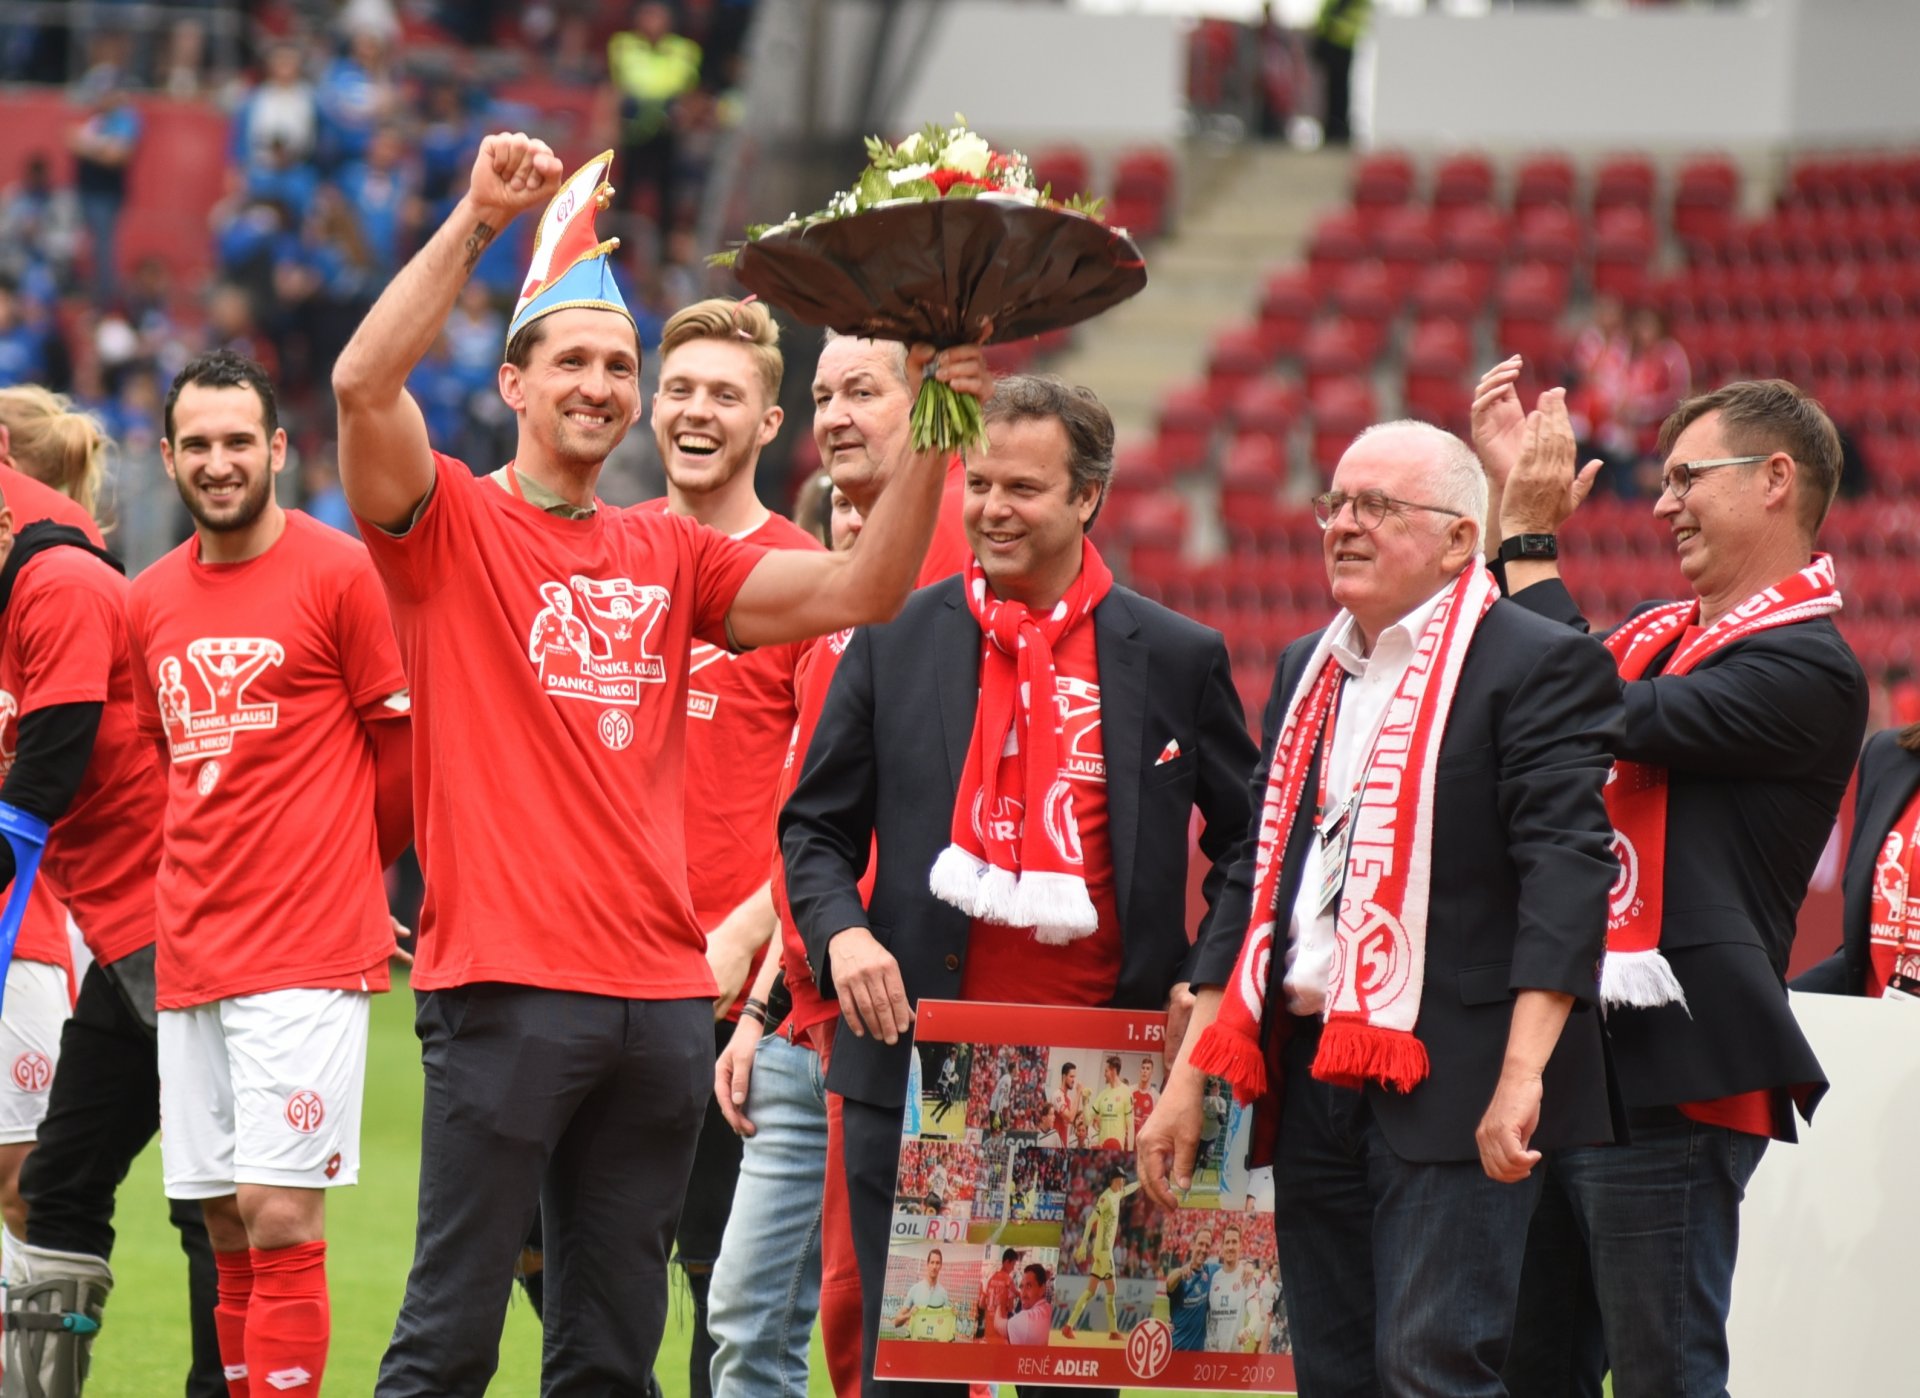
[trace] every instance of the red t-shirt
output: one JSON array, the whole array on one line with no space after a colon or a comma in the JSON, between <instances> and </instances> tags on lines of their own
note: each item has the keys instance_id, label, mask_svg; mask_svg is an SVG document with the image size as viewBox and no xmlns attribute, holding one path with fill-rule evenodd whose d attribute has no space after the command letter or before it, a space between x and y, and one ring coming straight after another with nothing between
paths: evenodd
<instances>
[{"instance_id":1,"label":"red t-shirt","mask_svg":"<svg viewBox=\"0 0 1920 1398\"><path fill-rule=\"evenodd\" d=\"M969 940L960 998L973 1001L1094 1006L1109 1004L1118 979L1121 960L1121 938L1109 839L1105 768L1094 626L1088 618L1069 630L1055 652L1056 688L1064 719L1062 765L1074 791L1072 810L1079 828L1087 887L1099 920L1099 928L1089 936L1062 946L1041 944L1029 929L973 920ZM1003 786L1012 778L1003 770Z\"/></svg>"},{"instance_id":2,"label":"red t-shirt","mask_svg":"<svg viewBox=\"0 0 1920 1398\"><path fill-rule=\"evenodd\" d=\"M797 722L796 677L800 660L814 643L811 639L737 654L705 642L695 642L690 657L685 818L689 884L695 915L704 934L712 930L768 880L763 854L775 837L776 793L761 776L778 768ZM822 550L819 541L784 517L772 514L757 528L736 538L759 547ZM727 1018L736 1019L767 949L757 954ZM635 507L657 515L669 512L664 497Z\"/></svg>"},{"instance_id":3,"label":"red t-shirt","mask_svg":"<svg viewBox=\"0 0 1920 1398\"><path fill-rule=\"evenodd\" d=\"M384 701L406 688L386 602L364 544L301 513L289 510L284 533L263 555L237 564L205 564L194 537L149 567L132 585L129 606L141 733L150 741L164 739L168 753L168 806L157 890L159 1007L175 1010L230 997L296 987L385 990L392 937L376 841L374 755L364 723L405 721Z\"/></svg>"},{"instance_id":4,"label":"red t-shirt","mask_svg":"<svg viewBox=\"0 0 1920 1398\"><path fill-rule=\"evenodd\" d=\"M413 983L422 989L495 981L641 999L711 998L716 993L687 887L683 800L689 648L695 638L724 645L727 611L763 552L680 517L600 508L583 521L552 516L436 452L436 485L412 530L397 539L369 524L362 528L390 601L412 697L416 842L427 883Z\"/></svg>"},{"instance_id":5,"label":"red t-shirt","mask_svg":"<svg viewBox=\"0 0 1920 1398\"><path fill-rule=\"evenodd\" d=\"M61 703L99 703L104 706L92 756L74 801L52 828L41 865L52 894L67 906L97 960L109 964L154 941L154 875L159 856L164 794L153 748L136 730L126 614L127 581L107 563L78 547L56 547L31 557L16 575L0 649L0 750L13 760L19 717Z\"/></svg>"},{"instance_id":6,"label":"red t-shirt","mask_svg":"<svg viewBox=\"0 0 1920 1398\"><path fill-rule=\"evenodd\" d=\"M15 533L31 523L47 520L81 529L95 546L104 547L104 540L95 521L76 501L10 466L0 465L0 493L13 516Z\"/></svg>"},{"instance_id":7,"label":"red t-shirt","mask_svg":"<svg viewBox=\"0 0 1920 1398\"><path fill-rule=\"evenodd\" d=\"M789 744L775 803L776 814L797 785L807 750L820 717L838 662L852 636L851 628L809 642L796 670L797 721ZM776 839L773 864L772 891L782 948L782 974L793 1003L789 1021L792 1031L803 1031L834 1019L839 1013L838 1002L821 997L787 899L783 864ZM935 532L917 579L917 587L929 586L961 571L972 557L961 519L965 485L963 459L956 454L950 461ZM867 870L857 887L863 905L870 898L876 874L871 853Z\"/></svg>"},{"instance_id":8,"label":"red t-shirt","mask_svg":"<svg viewBox=\"0 0 1920 1398\"><path fill-rule=\"evenodd\" d=\"M73 499L12 467L0 464L0 493L13 516L16 533L27 525L46 520L80 529L94 545L104 547L104 540L94 519ZM71 971L71 951L66 929L67 911L52 894L48 881L39 878L34 884L14 950L14 959L61 966ZM11 743L0 755L0 780L4 780L12 762Z\"/></svg>"}]
</instances>

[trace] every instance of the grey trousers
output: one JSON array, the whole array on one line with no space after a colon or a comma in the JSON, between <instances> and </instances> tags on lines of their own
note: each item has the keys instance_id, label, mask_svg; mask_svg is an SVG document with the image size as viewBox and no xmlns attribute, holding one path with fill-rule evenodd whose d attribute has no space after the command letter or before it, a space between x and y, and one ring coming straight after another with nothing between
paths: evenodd
<instances>
[{"instance_id":1,"label":"grey trousers","mask_svg":"<svg viewBox=\"0 0 1920 1398\"><path fill-rule=\"evenodd\" d=\"M377 1381L378 1398L481 1398L493 1374L515 1265L537 1207L545 1219L544 1398L643 1398L663 1331L667 1301L667 1263L712 1077L713 1033L709 1000L643 1001L496 984L477 984L419 994L416 1021L425 1074L416 1250L400 1315Z\"/></svg>"}]
</instances>

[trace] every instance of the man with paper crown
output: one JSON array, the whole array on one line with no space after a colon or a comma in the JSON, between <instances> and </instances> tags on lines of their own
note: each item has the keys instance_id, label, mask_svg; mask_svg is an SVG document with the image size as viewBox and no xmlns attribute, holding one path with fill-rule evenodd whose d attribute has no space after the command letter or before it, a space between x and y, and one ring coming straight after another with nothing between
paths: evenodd
<instances>
[{"instance_id":1,"label":"man with paper crown","mask_svg":"<svg viewBox=\"0 0 1920 1398\"><path fill-rule=\"evenodd\" d=\"M428 881L414 977L426 1080L416 1255L377 1394L482 1395L492 1375L513 1267L536 1208L544 1214L547 1245L544 1394L642 1394L665 1323L667 1254L711 1077L713 981L687 891L682 810L689 649L696 638L739 651L891 618L907 594L934 525L945 460L908 458L851 552L763 551L672 514L612 511L593 495L604 459L642 415L639 339L592 224L610 197L605 153L568 178L545 142L508 132L483 140L467 192L443 225L386 289L335 365L342 481L388 595L415 704L416 835ZM512 217L547 205L499 374L499 391L519 422L516 460L484 477L433 450L405 377L433 343L481 253ZM988 379L978 353L947 352L933 372L962 392L983 393ZM916 386L935 354L917 346L909 358Z\"/></svg>"}]
</instances>

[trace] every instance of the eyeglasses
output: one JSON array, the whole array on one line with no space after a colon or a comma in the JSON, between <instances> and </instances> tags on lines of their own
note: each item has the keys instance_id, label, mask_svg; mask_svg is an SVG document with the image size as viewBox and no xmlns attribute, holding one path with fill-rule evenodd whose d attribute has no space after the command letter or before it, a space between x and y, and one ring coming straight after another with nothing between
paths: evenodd
<instances>
[{"instance_id":1,"label":"eyeglasses","mask_svg":"<svg viewBox=\"0 0 1920 1398\"><path fill-rule=\"evenodd\" d=\"M1770 459L1770 455L1750 455L1737 457L1675 463L1662 477L1663 491L1671 494L1676 501L1684 499L1691 490L1698 475L1704 472L1727 467L1757 464Z\"/></svg>"},{"instance_id":2,"label":"eyeglasses","mask_svg":"<svg viewBox=\"0 0 1920 1398\"><path fill-rule=\"evenodd\" d=\"M1455 518L1465 518L1462 512L1448 508L1398 499L1377 490L1366 490L1354 494L1338 491L1330 491L1314 498L1312 502L1316 519L1323 529L1330 527L1345 506L1352 504L1356 521L1363 530L1370 532L1381 526L1389 516L1410 510L1436 512Z\"/></svg>"}]
</instances>

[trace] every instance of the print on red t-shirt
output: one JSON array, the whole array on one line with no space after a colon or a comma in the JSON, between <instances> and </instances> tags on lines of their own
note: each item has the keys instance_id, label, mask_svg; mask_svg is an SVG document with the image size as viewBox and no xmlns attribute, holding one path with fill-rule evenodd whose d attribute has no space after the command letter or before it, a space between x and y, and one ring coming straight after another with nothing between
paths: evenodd
<instances>
[{"instance_id":1,"label":"print on red t-shirt","mask_svg":"<svg viewBox=\"0 0 1920 1398\"><path fill-rule=\"evenodd\" d=\"M133 584L129 601L141 732L166 743L168 806L157 892L159 1006L177 1010L229 997L292 988L386 990L392 941L376 840L374 752L366 724L402 721L386 702L407 687L384 598L365 546L295 510L278 540L259 557L235 564L205 564L192 538L152 565Z\"/></svg>"},{"instance_id":2,"label":"print on red t-shirt","mask_svg":"<svg viewBox=\"0 0 1920 1398\"><path fill-rule=\"evenodd\" d=\"M51 830L42 863L42 876L53 895L67 906L97 960L108 964L150 944L154 938L154 873L158 862L164 794L152 747L137 734L126 616L127 581L109 564L80 547L53 547L30 558L18 572L5 614L4 640L0 640L0 750L17 752L17 719L40 709L66 703L100 703L103 707L93 752L75 799Z\"/></svg>"},{"instance_id":3,"label":"print on red t-shirt","mask_svg":"<svg viewBox=\"0 0 1920 1398\"><path fill-rule=\"evenodd\" d=\"M763 551L677 516L600 508L580 521L547 514L450 458L435 454L435 487L411 530L397 538L366 524L362 531L389 599L412 697L416 833L427 883L413 983L424 990L488 981L645 999L710 998L715 990L688 892L683 790L689 649L696 637L723 646L727 612Z\"/></svg>"}]
</instances>

